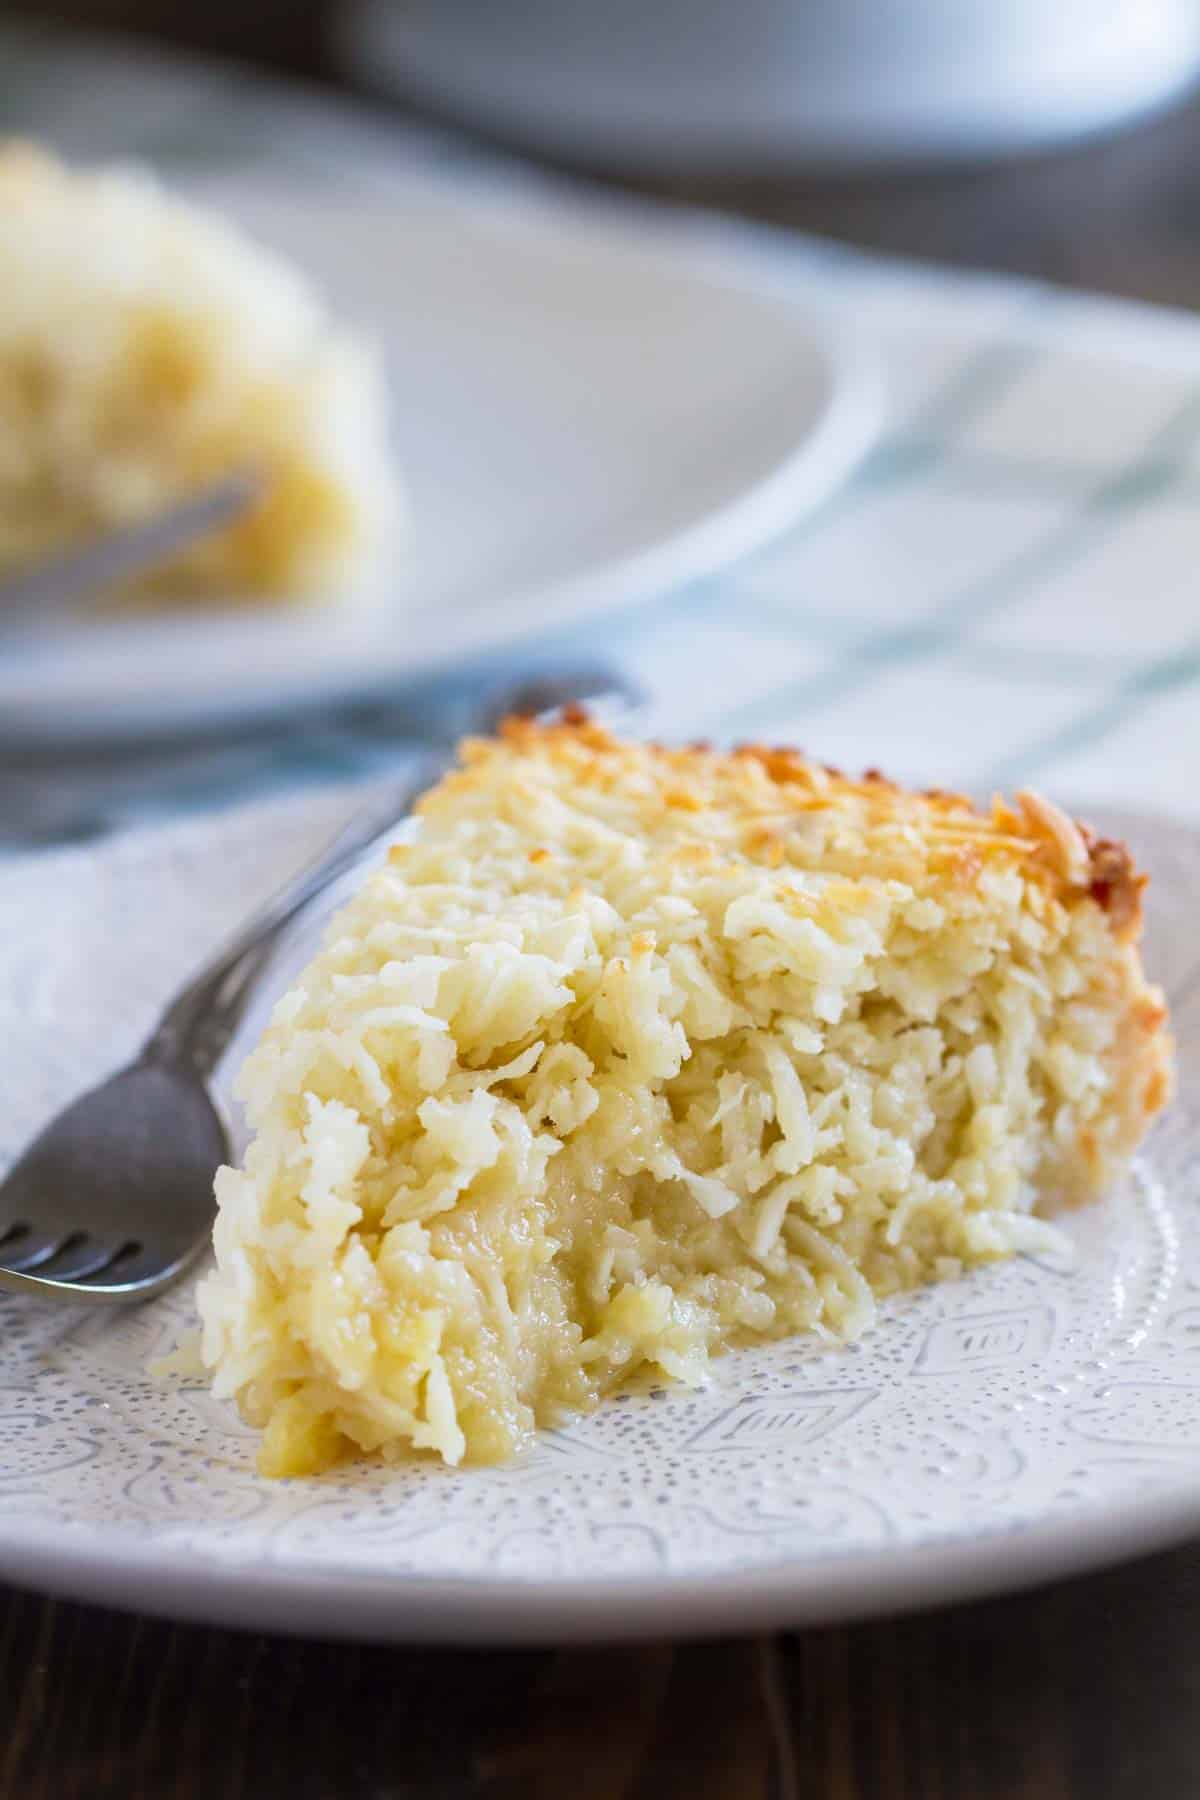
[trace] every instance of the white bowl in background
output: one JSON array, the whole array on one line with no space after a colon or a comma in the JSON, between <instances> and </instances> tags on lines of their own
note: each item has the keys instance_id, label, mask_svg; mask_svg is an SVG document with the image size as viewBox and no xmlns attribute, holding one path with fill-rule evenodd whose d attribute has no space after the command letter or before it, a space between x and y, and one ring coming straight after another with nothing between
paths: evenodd
<instances>
[{"instance_id":1,"label":"white bowl in background","mask_svg":"<svg viewBox=\"0 0 1200 1800\"><path fill-rule=\"evenodd\" d=\"M1106 7L1087 0L664 0L554 0L348 0L339 18L344 57L360 78L448 108L460 117L533 146L601 166L725 167L794 161L820 164L987 155L1024 149L1101 130L1165 102L1200 74L1200 7L1195 0L1130 0Z\"/></svg>"}]
</instances>

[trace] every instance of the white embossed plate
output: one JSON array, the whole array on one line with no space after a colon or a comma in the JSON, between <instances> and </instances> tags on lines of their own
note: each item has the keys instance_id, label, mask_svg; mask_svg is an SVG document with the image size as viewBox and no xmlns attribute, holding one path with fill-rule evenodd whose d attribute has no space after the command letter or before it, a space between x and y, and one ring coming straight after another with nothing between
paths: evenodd
<instances>
[{"instance_id":1,"label":"white embossed plate","mask_svg":"<svg viewBox=\"0 0 1200 1800\"><path fill-rule=\"evenodd\" d=\"M1155 874L1149 958L1177 1004L1182 1096L1122 1190L1068 1222L1074 1261L1028 1256L889 1305L879 1329L857 1348L829 1352L798 1342L725 1358L705 1392L673 1390L619 1401L541 1442L512 1469L452 1472L426 1463L398 1473L364 1467L309 1482L265 1483L253 1473L254 1439L201 1386L157 1383L145 1370L189 1317L186 1291L117 1318L41 1308L11 1296L0 1299L0 1575L74 1595L180 1616L368 1638L504 1641L668 1634L825 1620L1008 1588L1155 1547L1200 1527L1200 1166L1192 1075L1200 1048L1200 948L1190 927L1200 836L1162 823L1118 821ZM129 1052L171 981L327 832L345 797L133 838L99 852L67 852L11 868L0 887L0 1012L6 1060L0 1095L0 1160L7 1160L58 1099Z\"/></svg>"}]
</instances>

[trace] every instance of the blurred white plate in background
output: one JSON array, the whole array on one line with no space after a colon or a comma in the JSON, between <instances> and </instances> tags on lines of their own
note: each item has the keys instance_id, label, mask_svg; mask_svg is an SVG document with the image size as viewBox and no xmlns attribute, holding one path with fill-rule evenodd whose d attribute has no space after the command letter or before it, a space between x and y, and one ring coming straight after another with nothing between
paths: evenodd
<instances>
[{"instance_id":1,"label":"blurred white plate in background","mask_svg":"<svg viewBox=\"0 0 1200 1800\"><path fill-rule=\"evenodd\" d=\"M397 447L414 514L410 534L378 578L385 586L372 604L342 604L309 612L217 611L81 623L54 640L0 653L0 730L52 737L156 729L284 708L301 700L377 691L465 658L478 657L653 596L718 569L776 533L836 484L862 449L876 414L870 371L772 284L658 244L633 224L567 221L545 205L461 194L453 185L424 178L368 195L209 185L206 195L314 273L339 310L378 335L388 359Z\"/></svg>"}]
</instances>

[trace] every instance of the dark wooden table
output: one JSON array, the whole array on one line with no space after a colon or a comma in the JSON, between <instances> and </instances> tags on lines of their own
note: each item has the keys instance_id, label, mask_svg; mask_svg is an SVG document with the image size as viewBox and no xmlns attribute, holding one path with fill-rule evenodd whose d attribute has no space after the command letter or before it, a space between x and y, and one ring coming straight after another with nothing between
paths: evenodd
<instances>
[{"instance_id":1,"label":"dark wooden table","mask_svg":"<svg viewBox=\"0 0 1200 1800\"><path fill-rule=\"evenodd\" d=\"M1183 1550L1019 1597L897 1621L731 1642L552 1652L444 1652L303 1643L151 1622L10 1594L0 1607L0 1795L15 1800L400 1800L414 1795L449 1800L733 1800L1189 1800L1200 1791L1200 1550Z\"/></svg>"},{"instance_id":2,"label":"dark wooden table","mask_svg":"<svg viewBox=\"0 0 1200 1800\"><path fill-rule=\"evenodd\" d=\"M902 1620L728 1643L569 1652L453 1653L301 1643L137 1620L0 1590L0 1800L274 1800L399 1800L400 1795L544 1800L813 1800L1187 1800L1200 1793L1200 1545L1019 1597ZM1102 144L996 168L829 180L807 178L672 184L634 176L642 190L698 199L873 246L1189 305L1200 304L1200 102ZM131 24L331 81L324 44L329 5L217 0L189 9L160 0L65 0L52 10L94 24ZM24 0L25 10L47 17L43 0Z\"/></svg>"}]
</instances>

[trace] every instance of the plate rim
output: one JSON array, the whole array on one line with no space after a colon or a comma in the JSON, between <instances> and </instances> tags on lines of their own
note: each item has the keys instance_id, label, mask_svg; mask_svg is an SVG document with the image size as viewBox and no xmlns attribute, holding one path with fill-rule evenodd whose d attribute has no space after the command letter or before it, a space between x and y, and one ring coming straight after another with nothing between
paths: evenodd
<instances>
[{"instance_id":1,"label":"plate rim","mask_svg":"<svg viewBox=\"0 0 1200 1800\"><path fill-rule=\"evenodd\" d=\"M0 1575L17 1585L77 1601L196 1623L352 1641L468 1646L589 1644L733 1634L845 1623L1013 1593L1162 1550L1200 1533L1200 1474L1150 1494L1072 1507L1049 1518L984 1534L901 1547L894 1545L704 1574L528 1580L518 1578L389 1577L386 1571L301 1566L139 1543L131 1526L115 1552L111 1528L50 1525L14 1532L0 1521Z\"/></svg>"}]
</instances>

